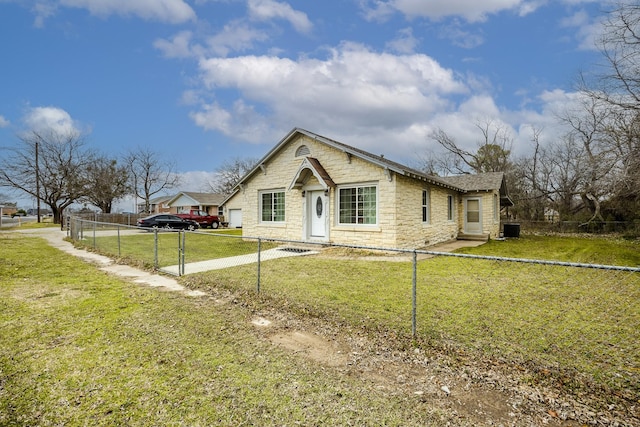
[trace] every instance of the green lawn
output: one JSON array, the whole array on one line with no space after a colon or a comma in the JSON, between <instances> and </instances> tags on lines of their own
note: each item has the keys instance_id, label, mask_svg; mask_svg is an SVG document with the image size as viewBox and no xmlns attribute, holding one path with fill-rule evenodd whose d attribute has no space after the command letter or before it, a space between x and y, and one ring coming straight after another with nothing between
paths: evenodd
<instances>
[{"instance_id":1,"label":"green lawn","mask_svg":"<svg viewBox=\"0 0 640 427\"><path fill-rule=\"evenodd\" d=\"M442 348L454 347L471 357L507 360L513 364L530 366L534 372L556 372L559 377L572 376L575 382L568 381L566 387L588 389L599 387L635 399L640 397L640 273L448 257L420 260L417 270L417 341L422 344ZM341 323L363 327L375 333L399 334L409 341L411 335L412 269L410 263L348 259L343 260L309 256L264 262L261 268L261 293L272 299L271 304ZM602 239L523 238L519 240L492 243L464 252L517 257L527 253L527 258L555 258L563 261L607 263L634 265L638 259L637 243ZM203 273L180 278L188 287L203 289L221 287L250 291L255 288L255 265Z\"/></svg>"},{"instance_id":2,"label":"green lawn","mask_svg":"<svg viewBox=\"0 0 640 427\"><path fill-rule=\"evenodd\" d=\"M315 425L440 425L441 415L423 406L418 410L403 398L383 393L371 385L280 350L259 337L247 320L251 314L237 305L221 305L210 298L192 298L124 282L97 270L93 266L50 247L40 239L0 233L0 396L0 425L5 426L108 426Z\"/></svg>"},{"instance_id":3,"label":"green lawn","mask_svg":"<svg viewBox=\"0 0 640 427\"><path fill-rule=\"evenodd\" d=\"M520 380L578 395L597 394L629 406L640 400L640 273L446 257L421 260L417 267L417 338L411 338L411 262L371 261L354 255L345 260L322 255L272 260L261 265L261 297L256 297L256 267L251 265L180 277L181 282L191 288L218 292L229 289L240 304L222 310L213 300L188 298L133 286L95 272L94 268L48 248L36 239L15 240L5 236L0 249L0 367L1 371L0 425L59 424L177 424L268 424L321 424L330 412L333 424L388 425L438 425L437 414L412 411L412 406L358 383L281 353L255 337L248 325L244 306L256 311L273 308L340 325L346 331L369 333L376 338L387 337L389 345L404 349L416 345L456 359L460 365L485 360L524 374ZM464 251L472 254L638 266L638 242L614 239L526 236L492 243ZM226 256L254 250L254 243L233 239L235 248L223 250L225 238L187 235L187 250L212 256ZM131 251L134 256L150 251L147 243ZM136 242L154 235L144 233L130 237ZM160 237L170 243L177 235L164 232ZM303 394L294 384L306 384Z\"/></svg>"},{"instance_id":4,"label":"green lawn","mask_svg":"<svg viewBox=\"0 0 640 427\"><path fill-rule=\"evenodd\" d=\"M257 252L258 244L257 240L242 240L241 235L241 230L223 230L203 231L196 233L181 233L161 231L157 233L157 247L158 267L164 267L178 264L180 254L179 249L184 243L185 259L187 263L253 253ZM87 247L94 248L100 252L109 255L132 260L140 261L149 266L153 266L156 254L156 234L152 231L136 231L132 235L129 228L123 228L120 236L112 232L107 237L97 233L95 239L91 231L85 231L82 245ZM272 243L262 242L262 249L266 249L276 246Z\"/></svg>"},{"instance_id":5,"label":"green lawn","mask_svg":"<svg viewBox=\"0 0 640 427\"><path fill-rule=\"evenodd\" d=\"M552 260L569 262L640 267L640 240L628 240L620 238L594 237L548 236L527 235L522 235L519 239L493 240L479 247L461 249L457 252L464 253L521 258Z\"/></svg>"}]
</instances>

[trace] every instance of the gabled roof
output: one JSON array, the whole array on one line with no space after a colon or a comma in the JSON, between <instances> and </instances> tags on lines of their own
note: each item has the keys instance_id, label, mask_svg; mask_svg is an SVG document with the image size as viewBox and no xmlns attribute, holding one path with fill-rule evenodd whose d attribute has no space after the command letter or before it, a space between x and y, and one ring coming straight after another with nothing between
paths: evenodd
<instances>
[{"instance_id":1,"label":"gabled roof","mask_svg":"<svg viewBox=\"0 0 640 427\"><path fill-rule=\"evenodd\" d=\"M284 146L298 135L303 135L341 151L347 155L356 157L376 165L390 172L422 181L441 187L463 193L474 191L483 191L500 189L501 205L514 205L507 194L504 182L504 173L500 172L471 175L465 175L446 177L433 176L385 158L314 133L301 128L294 128L258 162L256 166L239 181L228 196L222 201L222 205L233 197L243 186L246 181L259 171L263 170L265 163L275 156ZM315 175L330 178L324 169L316 159L307 157L299 169L290 187L297 186L305 170L310 170ZM333 182L324 181L327 186L332 186Z\"/></svg>"},{"instance_id":2,"label":"gabled roof","mask_svg":"<svg viewBox=\"0 0 640 427\"><path fill-rule=\"evenodd\" d=\"M149 202L151 204L159 204L167 201L173 198L174 197L170 195L166 195L164 196L160 196L150 199ZM142 204L144 204L144 201L142 201Z\"/></svg>"},{"instance_id":3,"label":"gabled roof","mask_svg":"<svg viewBox=\"0 0 640 427\"><path fill-rule=\"evenodd\" d=\"M273 148L258 162L257 166L245 175L238 183L229 197L225 201L232 197L244 183L248 179L263 168L265 163L275 156L280 150L285 145L298 135L305 135L310 138L323 143L343 152L348 155L353 156L369 162L394 173L420 180L442 187L464 192L464 190L438 177L433 176L389 160L385 158L322 136L301 128L294 128Z\"/></svg>"},{"instance_id":4,"label":"gabled roof","mask_svg":"<svg viewBox=\"0 0 640 427\"><path fill-rule=\"evenodd\" d=\"M189 192L180 192L169 200L168 204L171 204L182 196L186 196L194 201L193 205L194 204L205 206L220 206L225 198L225 194L215 193Z\"/></svg>"},{"instance_id":5,"label":"gabled roof","mask_svg":"<svg viewBox=\"0 0 640 427\"><path fill-rule=\"evenodd\" d=\"M317 159L310 157L306 157L301 164L294 178L289 187L289 190L293 188L301 188L309 177L309 174L314 175L318 181L325 189L330 188L334 188L336 185L324 168Z\"/></svg>"}]
</instances>

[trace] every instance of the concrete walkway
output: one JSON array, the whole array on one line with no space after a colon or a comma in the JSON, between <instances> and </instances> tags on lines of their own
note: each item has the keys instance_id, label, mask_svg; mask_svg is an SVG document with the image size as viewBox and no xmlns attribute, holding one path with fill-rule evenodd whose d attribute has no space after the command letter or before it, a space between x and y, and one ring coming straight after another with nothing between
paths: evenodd
<instances>
[{"instance_id":1,"label":"concrete walkway","mask_svg":"<svg viewBox=\"0 0 640 427\"><path fill-rule=\"evenodd\" d=\"M186 263L184 274L191 274L200 272L217 270L242 265L250 264L258 262L258 253L249 254L204 261L190 263ZM310 255L319 253L316 251L307 251L301 252L288 250L284 248L276 248L267 250L261 252L259 260L263 261L287 257ZM179 274L179 265L172 265L174 266L163 267L162 271L177 275Z\"/></svg>"},{"instance_id":2,"label":"concrete walkway","mask_svg":"<svg viewBox=\"0 0 640 427\"><path fill-rule=\"evenodd\" d=\"M96 265L99 269L121 277L127 278L137 283L172 291L182 292L190 296L201 296L206 294L200 291L192 291L179 284L175 279L164 275L152 273L126 265L115 264L111 258L81 249L77 249L69 242L64 240L67 236L66 232L56 228L55 227L9 231L32 235L44 238L49 245ZM257 254L248 254L233 257L189 263L185 264L184 274L189 274L220 269L249 264L257 262ZM288 257L318 254L315 250L299 251L284 248L277 248L263 251L260 256L261 261ZM481 241L467 241L462 240L448 242L430 247L428 251L439 252L449 252L464 247L474 247L486 243ZM179 274L179 265L163 267L162 271L175 275Z\"/></svg>"},{"instance_id":3,"label":"concrete walkway","mask_svg":"<svg viewBox=\"0 0 640 427\"><path fill-rule=\"evenodd\" d=\"M15 230L15 232L32 235L44 238L51 246L82 259L87 262L95 264L100 270L131 280L132 282L158 288L169 291L181 292L187 295L196 297L206 295L204 292L190 290L181 285L173 278L158 274L152 273L126 265L115 264L111 258L84 250L75 248L70 242L64 240L67 236L65 231L62 231L56 228L40 228L36 229Z\"/></svg>"}]
</instances>

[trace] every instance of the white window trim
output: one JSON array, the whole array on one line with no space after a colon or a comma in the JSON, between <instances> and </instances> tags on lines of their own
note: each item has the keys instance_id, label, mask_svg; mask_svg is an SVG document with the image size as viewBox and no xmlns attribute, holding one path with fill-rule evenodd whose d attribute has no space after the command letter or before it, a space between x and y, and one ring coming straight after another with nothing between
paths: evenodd
<instances>
[{"instance_id":1,"label":"white window trim","mask_svg":"<svg viewBox=\"0 0 640 427\"><path fill-rule=\"evenodd\" d=\"M335 207L335 220L337 225L343 227L372 228L377 228L379 225L379 209L380 205L379 188L378 182L366 182L364 183L360 183L346 184L337 186L335 194L336 194ZM340 199L341 189L363 188L361 187L374 187L375 189L376 204L375 217L375 224L344 223L340 222Z\"/></svg>"},{"instance_id":2,"label":"white window trim","mask_svg":"<svg viewBox=\"0 0 640 427\"><path fill-rule=\"evenodd\" d=\"M279 189L260 190L258 193L258 224L285 224L287 215L286 210L286 192L284 188ZM262 203L264 194L274 194L277 193L283 193L284 195L285 206L284 219L283 221L267 221L263 220L262 216L263 208Z\"/></svg>"}]
</instances>

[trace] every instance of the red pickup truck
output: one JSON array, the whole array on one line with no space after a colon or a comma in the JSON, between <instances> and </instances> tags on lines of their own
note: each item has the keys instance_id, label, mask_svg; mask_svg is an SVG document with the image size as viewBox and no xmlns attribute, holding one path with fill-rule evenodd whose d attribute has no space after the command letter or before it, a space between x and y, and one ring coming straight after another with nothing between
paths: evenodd
<instances>
[{"instance_id":1,"label":"red pickup truck","mask_svg":"<svg viewBox=\"0 0 640 427\"><path fill-rule=\"evenodd\" d=\"M190 210L188 213L184 212L176 214L176 216L186 219L192 220L198 222L201 228L205 228L209 227L213 229L217 229L220 225L220 221L219 217L214 215L210 215L206 212L201 210Z\"/></svg>"}]
</instances>

